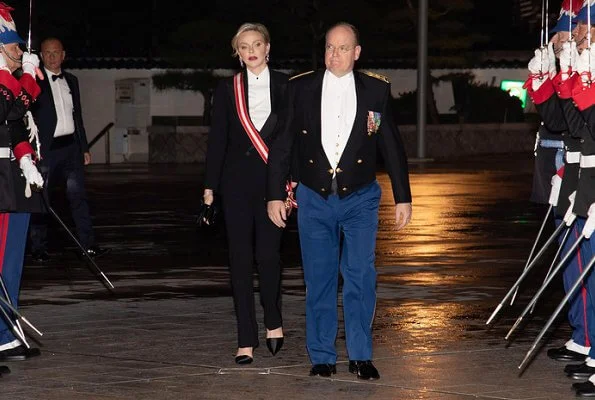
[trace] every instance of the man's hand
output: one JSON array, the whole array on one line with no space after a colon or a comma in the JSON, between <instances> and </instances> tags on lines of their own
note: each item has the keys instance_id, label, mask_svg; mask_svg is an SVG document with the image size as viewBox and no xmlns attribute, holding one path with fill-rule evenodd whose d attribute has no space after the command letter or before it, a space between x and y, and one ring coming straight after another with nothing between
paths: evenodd
<instances>
[{"instance_id":1,"label":"man's hand","mask_svg":"<svg viewBox=\"0 0 595 400\"><path fill-rule=\"evenodd\" d=\"M584 84L591 83L592 78L595 76L595 52L593 52L588 48L584 49L577 59L577 66L576 71L580 74L581 80Z\"/></svg>"},{"instance_id":2,"label":"man's hand","mask_svg":"<svg viewBox=\"0 0 595 400\"><path fill-rule=\"evenodd\" d=\"M39 67L40 62L38 56L34 54L28 52L24 52L22 58L22 68L23 72L31 75L35 80L36 76L41 80L44 80L43 75Z\"/></svg>"},{"instance_id":3,"label":"man's hand","mask_svg":"<svg viewBox=\"0 0 595 400\"><path fill-rule=\"evenodd\" d=\"M19 161L19 165L21 169L26 180L25 195L27 198L31 198L31 189L36 191L40 191L43 187L44 181L42 177L37 168L33 162L30 155L24 155Z\"/></svg>"},{"instance_id":4,"label":"man's hand","mask_svg":"<svg viewBox=\"0 0 595 400\"><path fill-rule=\"evenodd\" d=\"M7 64L6 60L2 54L0 52L0 70L5 70L10 73L11 73L10 69Z\"/></svg>"},{"instance_id":5,"label":"man's hand","mask_svg":"<svg viewBox=\"0 0 595 400\"><path fill-rule=\"evenodd\" d=\"M576 70L576 65L578 54L576 47L576 42L572 41L573 42L565 42L562 47L562 51L560 54L560 69L562 73L561 77L563 81L568 78L572 72Z\"/></svg>"},{"instance_id":6,"label":"man's hand","mask_svg":"<svg viewBox=\"0 0 595 400\"><path fill-rule=\"evenodd\" d=\"M280 200L271 200L273 201L268 201L267 205L267 209L268 215L272 222L277 226L284 229L286 225L285 221L287 220L287 214L284 201Z\"/></svg>"},{"instance_id":7,"label":"man's hand","mask_svg":"<svg viewBox=\"0 0 595 400\"><path fill-rule=\"evenodd\" d=\"M528 64L528 68L529 72L533 75L537 75L541 76L546 74L549 70L549 58L547 55L547 50L539 48L534 51L534 57L530 60Z\"/></svg>"},{"instance_id":8,"label":"man's hand","mask_svg":"<svg viewBox=\"0 0 595 400\"><path fill-rule=\"evenodd\" d=\"M555 54L553 42L550 41L547 48L547 54L549 61L549 75L550 79L552 79L556 76L557 72L556 67L556 56Z\"/></svg>"},{"instance_id":9,"label":"man's hand","mask_svg":"<svg viewBox=\"0 0 595 400\"><path fill-rule=\"evenodd\" d=\"M83 153L84 161L84 165L89 165L91 162L91 156L90 152L85 152Z\"/></svg>"},{"instance_id":10,"label":"man's hand","mask_svg":"<svg viewBox=\"0 0 595 400\"><path fill-rule=\"evenodd\" d=\"M528 66L529 73L532 78L532 90L537 91L545 81L548 76L549 72L549 59L547 55L547 50L539 48L534 51L534 57L529 61Z\"/></svg>"},{"instance_id":11,"label":"man's hand","mask_svg":"<svg viewBox=\"0 0 595 400\"><path fill-rule=\"evenodd\" d=\"M412 213L412 207L411 203L397 203L395 208L396 212L396 230L400 230L406 226L410 221Z\"/></svg>"}]
</instances>

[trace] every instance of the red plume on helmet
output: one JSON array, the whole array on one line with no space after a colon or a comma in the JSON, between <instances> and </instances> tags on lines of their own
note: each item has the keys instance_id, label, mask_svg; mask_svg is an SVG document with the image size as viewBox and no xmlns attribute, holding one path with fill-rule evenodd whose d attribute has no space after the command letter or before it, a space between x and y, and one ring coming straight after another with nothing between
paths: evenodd
<instances>
[{"instance_id":1,"label":"red plume on helmet","mask_svg":"<svg viewBox=\"0 0 595 400\"><path fill-rule=\"evenodd\" d=\"M16 29L16 25L11 15L11 13L14 9L3 2L0 2L0 44L20 43L24 43L23 39L19 36Z\"/></svg>"},{"instance_id":2,"label":"red plume on helmet","mask_svg":"<svg viewBox=\"0 0 595 400\"><path fill-rule=\"evenodd\" d=\"M561 7L560 14L561 18L564 15L568 16L569 13L574 17L578 15L579 11L585 6L588 0L563 0ZM592 4L593 0L591 0Z\"/></svg>"}]
</instances>

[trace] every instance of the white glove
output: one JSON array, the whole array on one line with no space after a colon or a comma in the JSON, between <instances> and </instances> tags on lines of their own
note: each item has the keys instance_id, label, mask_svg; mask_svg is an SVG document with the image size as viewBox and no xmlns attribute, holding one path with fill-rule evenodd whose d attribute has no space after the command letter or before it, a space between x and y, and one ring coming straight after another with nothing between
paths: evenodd
<instances>
[{"instance_id":1,"label":"white glove","mask_svg":"<svg viewBox=\"0 0 595 400\"><path fill-rule=\"evenodd\" d=\"M563 81L568 78L572 72L576 70L576 65L578 53L576 47L576 42L572 41L563 43L562 48L560 55L560 69L562 73L561 77Z\"/></svg>"},{"instance_id":2,"label":"white glove","mask_svg":"<svg viewBox=\"0 0 595 400\"><path fill-rule=\"evenodd\" d=\"M0 70L5 70L9 72L10 72L10 70L3 55L0 52Z\"/></svg>"},{"instance_id":3,"label":"white glove","mask_svg":"<svg viewBox=\"0 0 595 400\"><path fill-rule=\"evenodd\" d=\"M586 239L590 239L590 238L592 234L595 229L595 203L593 203L589 208L588 213L588 217L583 228L582 233L585 237Z\"/></svg>"},{"instance_id":4,"label":"white glove","mask_svg":"<svg viewBox=\"0 0 595 400\"><path fill-rule=\"evenodd\" d=\"M566 225L566 226L570 227L575 220L577 215L572 212L572 211L574 207L574 203L576 194L576 190L568 197L570 201L570 204L565 215L563 220Z\"/></svg>"},{"instance_id":5,"label":"white glove","mask_svg":"<svg viewBox=\"0 0 595 400\"><path fill-rule=\"evenodd\" d=\"M36 190L40 190L44 186L44 181L42 177L37 168L33 162L30 155L26 155L20 158L19 164L24 176L26 180L25 196L28 198L31 197L31 185Z\"/></svg>"},{"instance_id":6,"label":"white glove","mask_svg":"<svg viewBox=\"0 0 595 400\"><path fill-rule=\"evenodd\" d=\"M553 45L553 41L548 44L547 50L547 54L549 62L549 75L550 79L552 79L556 76L557 72L556 67L556 57Z\"/></svg>"},{"instance_id":7,"label":"white glove","mask_svg":"<svg viewBox=\"0 0 595 400\"><path fill-rule=\"evenodd\" d=\"M36 77L36 71L39 67L40 62L38 56L34 54L28 52L24 52L22 58L22 68L23 72L29 74L34 78Z\"/></svg>"},{"instance_id":8,"label":"white glove","mask_svg":"<svg viewBox=\"0 0 595 400\"><path fill-rule=\"evenodd\" d=\"M552 177L551 182L552 186L548 203L555 207L558 203L558 199L559 197L562 180L562 178L557 174L556 174Z\"/></svg>"},{"instance_id":9,"label":"white glove","mask_svg":"<svg viewBox=\"0 0 595 400\"><path fill-rule=\"evenodd\" d=\"M540 48L535 50L534 57L530 60L528 65L528 69L530 73L534 77L532 80L532 88L534 91L538 90L545 80L547 76L549 69L549 58L545 49Z\"/></svg>"},{"instance_id":10,"label":"white glove","mask_svg":"<svg viewBox=\"0 0 595 400\"><path fill-rule=\"evenodd\" d=\"M583 50L581 54L578 56L577 60L576 71L580 74L582 82L586 83L590 81L591 77L595 77L595 52L591 52L591 49L588 48Z\"/></svg>"}]
</instances>

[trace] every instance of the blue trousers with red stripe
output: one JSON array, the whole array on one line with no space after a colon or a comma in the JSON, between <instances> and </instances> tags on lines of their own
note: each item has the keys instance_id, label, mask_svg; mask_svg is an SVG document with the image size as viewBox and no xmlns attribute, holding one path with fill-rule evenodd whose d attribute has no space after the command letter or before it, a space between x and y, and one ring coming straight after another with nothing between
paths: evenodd
<instances>
[{"instance_id":1,"label":"blue trousers with red stripe","mask_svg":"<svg viewBox=\"0 0 595 400\"><path fill-rule=\"evenodd\" d=\"M374 316L376 297L375 247L378 222L378 211L381 192L380 185L376 181L341 199L336 195L330 195L326 200L314 191L302 184L298 186L296 194L299 207L297 216L306 288L306 339L308 351L312 364L336 364L337 354L335 347L338 325L337 293L339 271L343 278L343 305L347 351L350 360L372 360L372 323Z\"/></svg>"},{"instance_id":2,"label":"blue trousers with red stripe","mask_svg":"<svg viewBox=\"0 0 595 400\"><path fill-rule=\"evenodd\" d=\"M17 307L24 257L30 213L0 213L0 271L13 305ZM16 339L4 318L0 318L0 346L12 342Z\"/></svg>"},{"instance_id":3,"label":"blue trousers with red stripe","mask_svg":"<svg viewBox=\"0 0 595 400\"><path fill-rule=\"evenodd\" d=\"M595 320L593 317L593 304L591 299L591 295L595 290L595 282L592 273L583 283L569 300L568 320L573 329L571 338L576 344L587 347L591 346L591 342L595 337L590 336L595 333ZM564 269L563 276L564 289L567 292L577 280L590 259L592 254L589 246L583 241L582 245L576 250ZM571 227L571 231L565 243L560 258L564 257L580 235L585 222L583 218L578 217L576 221Z\"/></svg>"}]
</instances>

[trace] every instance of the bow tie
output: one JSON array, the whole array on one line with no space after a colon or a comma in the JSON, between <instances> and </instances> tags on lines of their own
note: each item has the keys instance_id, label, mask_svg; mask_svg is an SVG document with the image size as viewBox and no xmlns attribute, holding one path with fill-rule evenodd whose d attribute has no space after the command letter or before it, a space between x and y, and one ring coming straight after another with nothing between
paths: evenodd
<instances>
[{"instance_id":1,"label":"bow tie","mask_svg":"<svg viewBox=\"0 0 595 400\"><path fill-rule=\"evenodd\" d=\"M57 81L55 80L60 79L64 78L64 77L63 73L59 73L61 74L56 74L52 75L52 81Z\"/></svg>"}]
</instances>

